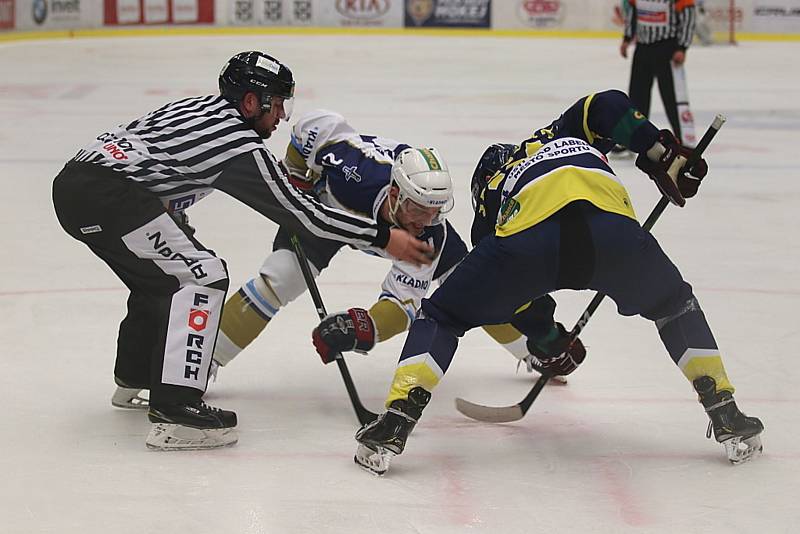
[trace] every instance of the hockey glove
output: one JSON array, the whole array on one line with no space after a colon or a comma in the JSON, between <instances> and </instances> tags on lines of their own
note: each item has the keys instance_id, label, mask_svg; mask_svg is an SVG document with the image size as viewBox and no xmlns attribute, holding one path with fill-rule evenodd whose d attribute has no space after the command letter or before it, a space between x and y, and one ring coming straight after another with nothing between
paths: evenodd
<instances>
[{"instance_id":1,"label":"hockey glove","mask_svg":"<svg viewBox=\"0 0 800 534\"><path fill-rule=\"evenodd\" d=\"M312 333L312 341L323 362L327 364L335 360L337 354L346 351L355 351L365 354L375 346L375 328L374 323L367 310L360 308L352 308L344 312L331 314L324 318Z\"/></svg>"},{"instance_id":2,"label":"hockey glove","mask_svg":"<svg viewBox=\"0 0 800 534\"><path fill-rule=\"evenodd\" d=\"M584 361L586 354L585 347L578 337L570 345L570 337L563 324L556 322L550 332L545 336L536 340L528 338L526 345L530 353L528 361L533 368L541 374L558 375L567 375L571 373Z\"/></svg>"},{"instance_id":3,"label":"hockey glove","mask_svg":"<svg viewBox=\"0 0 800 534\"><path fill-rule=\"evenodd\" d=\"M686 168L687 161L693 150L682 146L669 130L661 130L657 141L645 152L640 153L636 160L636 166L650 177L656 184L661 192L674 204L683 207L686 203L685 198L689 198L695 195L698 189L700 181L704 178L708 170L706 162L702 159L698 160L690 170Z\"/></svg>"}]
</instances>

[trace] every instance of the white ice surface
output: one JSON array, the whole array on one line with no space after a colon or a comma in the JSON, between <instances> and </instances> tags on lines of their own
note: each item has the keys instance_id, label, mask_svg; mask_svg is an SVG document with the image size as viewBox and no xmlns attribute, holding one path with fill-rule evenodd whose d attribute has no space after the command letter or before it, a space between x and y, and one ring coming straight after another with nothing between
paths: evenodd
<instances>
[{"instance_id":1,"label":"white ice surface","mask_svg":"<svg viewBox=\"0 0 800 534\"><path fill-rule=\"evenodd\" d=\"M361 131L440 148L456 179L457 205L450 219L466 237L470 223L469 176L484 147L492 141L514 142L547 123L583 94L611 87L627 88L629 63L618 58L616 40L596 40L298 35L294 36L122 38L27 42L0 45L0 251L0 337L0 397L4 409L0 445L0 533L374 533L687 532L787 533L800 531L800 476L797 307L800 300L798 218L799 44L745 43L737 47L691 48L687 65L691 100L699 132L721 111L730 119L706 154L712 170L698 197L682 210L670 207L653 231L693 286L714 330L742 409L764 420L764 457L741 467L729 466L719 445L704 437L706 418L686 380L664 352L653 326L641 318L620 318L609 301L600 308L583 335L590 356L566 387L546 389L522 422L496 426L466 420L453 409L455 396L499 406L519 401L533 382L529 375L514 373L514 360L480 331L468 334L408 446L382 480L353 466L355 420L336 367L321 365L309 340L317 316L307 296L282 311L261 338L221 373L206 400L239 413L240 443L231 449L197 453L152 453L143 446L148 427L144 414L110 407L116 328L125 311L126 290L105 265L58 227L50 199L51 180L75 151L103 131L180 97L215 92L217 72L233 52L262 48L291 65L297 80L297 111L323 107L340 111ZM190 210L199 238L229 262L233 289L253 275L269 249L277 226L218 192ZM372 303L388 264L347 250L319 280L328 310ZM379 346L370 357L349 356L348 363L365 404L379 411L403 340L399 338ZM655 187L628 162L614 164L632 195L641 221L658 199ZM560 292L558 318L571 326L592 294ZM289 136L285 124L267 145L281 155ZM666 126L658 94L654 92L653 121Z\"/></svg>"}]
</instances>

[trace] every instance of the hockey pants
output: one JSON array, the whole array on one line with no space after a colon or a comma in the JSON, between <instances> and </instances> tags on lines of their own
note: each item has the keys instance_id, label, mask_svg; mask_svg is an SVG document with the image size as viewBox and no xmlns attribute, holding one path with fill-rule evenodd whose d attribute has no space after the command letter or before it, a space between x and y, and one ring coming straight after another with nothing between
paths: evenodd
<instances>
[{"instance_id":1,"label":"hockey pants","mask_svg":"<svg viewBox=\"0 0 800 534\"><path fill-rule=\"evenodd\" d=\"M691 288L651 234L643 230L637 221L624 216L603 211L586 202L573 203L539 224L512 236L484 238L436 291L422 302L421 313L412 325L401 354L387 405L394 399L403 398L412 387L419 384L429 390L436 385L450 365L460 337L467 331L480 325L500 323L508 319L521 305L559 289L591 289L602 292L614 300L620 314L628 316L637 314L655 322L662 340L674 362L679 365L686 375L713 374L728 387L715 341ZM582 252L572 246L575 240L581 243ZM568 262L578 262L583 265L563 265ZM562 239L565 232L569 233L570 240Z\"/></svg>"}]
</instances>

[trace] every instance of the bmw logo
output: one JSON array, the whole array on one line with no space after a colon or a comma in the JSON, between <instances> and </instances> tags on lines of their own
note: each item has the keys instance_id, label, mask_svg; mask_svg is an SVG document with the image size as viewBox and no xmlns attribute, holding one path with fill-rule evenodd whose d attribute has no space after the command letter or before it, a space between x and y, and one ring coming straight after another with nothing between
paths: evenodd
<instances>
[{"instance_id":1,"label":"bmw logo","mask_svg":"<svg viewBox=\"0 0 800 534\"><path fill-rule=\"evenodd\" d=\"M34 0L32 6L32 12L34 21L38 24L42 24L46 19L48 10L47 1L45 0Z\"/></svg>"}]
</instances>

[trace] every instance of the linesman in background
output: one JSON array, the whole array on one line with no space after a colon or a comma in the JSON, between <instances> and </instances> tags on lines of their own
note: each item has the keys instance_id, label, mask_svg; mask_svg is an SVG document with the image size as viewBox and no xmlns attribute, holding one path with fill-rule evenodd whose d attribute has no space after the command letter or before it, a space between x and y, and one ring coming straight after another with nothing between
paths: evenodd
<instances>
[{"instance_id":1,"label":"linesman in background","mask_svg":"<svg viewBox=\"0 0 800 534\"><path fill-rule=\"evenodd\" d=\"M629 90L629 97L635 108L646 116L650 115L651 94L654 77L658 82L659 90L667 117L674 133L684 146L694 147L696 143L693 117L689 107L688 94L684 66L687 50L691 43L696 21L695 0L624 0L623 12L625 21L624 37L619 51L623 58L627 58L629 45L635 40L636 44L632 62ZM616 147L614 153L625 149Z\"/></svg>"},{"instance_id":2,"label":"linesman in background","mask_svg":"<svg viewBox=\"0 0 800 534\"><path fill-rule=\"evenodd\" d=\"M236 441L236 413L207 405L203 401L229 279L226 264L196 238L183 211L215 190L221 190L298 235L341 241L361 248L377 247L394 256L417 264L430 262L431 247L398 228L326 206L290 185L285 167L277 161L263 143L291 113L295 83L291 71L276 59L258 51L240 53L228 60L219 77L220 94L189 98L172 102L140 118L99 135L66 164L53 183L53 199L57 218L68 234L85 244L114 271L130 290L127 315L120 325L114 378L119 387L111 401L115 406L147 408L152 427L145 444L155 450L207 449L233 445ZM125 394L149 388L149 406Z\"/></svg>"}]
</instances>

